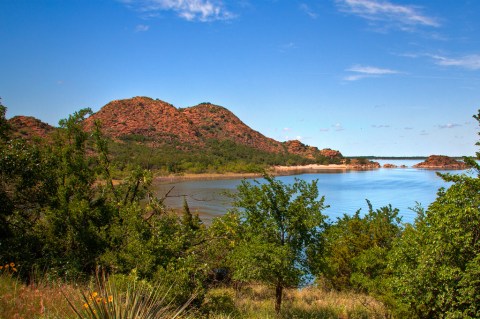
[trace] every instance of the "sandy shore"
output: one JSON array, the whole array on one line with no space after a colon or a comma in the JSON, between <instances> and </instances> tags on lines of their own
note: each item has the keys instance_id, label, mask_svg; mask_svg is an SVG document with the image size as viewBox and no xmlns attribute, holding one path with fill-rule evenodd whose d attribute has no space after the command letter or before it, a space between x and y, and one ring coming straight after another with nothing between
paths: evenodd
<instances>
[{"instance_id":1,"label":"sandy shore","mask_svg":"<svg viewBox=\"0 0 480 319\"><path fill-rule=\"evenodd\" d=\"M187 174L160 176L155 177L155 182L166 183L170 183L189 180L210 180L231 179L254 178L262 177L262 173L202 173L198 174L186 173ZM312 173L324 171L344 170L355 169L343 164L333 164L329 165L309 164L311 165L287 166L274 166L267 170L268 173L276 176L283 175L294 175L304 173Z\"/></svg>"},{"instance_id":2,"label":"sandy shore","mask_svg":"<svg viewBox=\"0 0 480 319\"><path fill-rule=\"evenodd\" d=\"M271 172L275 173L292 172L297 173L295 172L301 171L308 172L312 172L328 170L343 170L352 169L347 166L348 165L342 164L332 164L328 165L312 164L308 164L310 165L288 166L275 166L271 168Z\"/></svg>"}]
</instances>

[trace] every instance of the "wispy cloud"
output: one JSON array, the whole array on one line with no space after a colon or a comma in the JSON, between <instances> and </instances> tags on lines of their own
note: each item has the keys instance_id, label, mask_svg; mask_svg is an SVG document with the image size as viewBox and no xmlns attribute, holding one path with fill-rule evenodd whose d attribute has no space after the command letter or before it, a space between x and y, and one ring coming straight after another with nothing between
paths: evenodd
<instances>
[{"instance_id":1,"label":"wispy cloud","mask_svg":"<svg viewBox=\"0 0 480 319\"><path fill-rule=\"evenodd\" d=\"M148 31L150 27L147 25L139 24L141 25L137 25L135 28L135 32L144 32Z\"/></svg>"},{"instance_id":2,"label":"wispy cloud","mask_svg":"<svg viewBox=\"0 0 480 319\"><path fill-rule=\"evenodd\" d=\"M279 46L279 51L282 52L286 52L297 48L296 44L293 42L289 42L284 44L283 44Z\"/></svg>"},{"instance_id":3,"label":"wispy cloud","mask_svg":"<svg viewBox=\"0 0 480 319\"><path fill-rule=\"evenodd\" d=\"M379 75L392 74L396 74L400 73L399 71L388 69L376 67L368 66L356 65L346 70L348 71L361 73L371 75Z\"/></svg>"},{"instance_id":4,"label":"wispy cloud","mask_svg":"<svg viewBox=\"0 0 480 319\"><path fill-rule=\"evenodd\" d=\"M307 4L303 3L301 4L300 5L300 10L302 11L311 18L313 19L317 19L318 18L318 14L311 9Z\"/></svg>"},{"instance_id":5,"label":"wispy cloud","mask_svg":"<svg viewBox=\"0 0 480 319\"><path fill-rule=\"evenodd\" d=\"M388 125L382 124L378 125L375 124L370 126L373 128L390 128L390 125Z\"/></svg>"},{"instance_id":6,"label":"wispy cloud","mask_svg":"<svg viewBox=\"0 0 480 319\"><path fill-rule=\"evenodd\" d=\"M351 74L344 77L344 80L349 81L356 81L364 78L375 77L386 75L396 74L400 74L402 72L395 70L389 69L370 66L355 65L350 68L345 70L345 71L349 72L353 72L355 74Z\"/></svg>"},{"instance_id":7,"label":"wispy cloud","mask_svg":"<svg viewBox=\"0 0 480 319\"><path fill-rule=\"evenodd\" d=\"M343 127L340 123L337 123L331 126L333 127L335 131L341 131L345 130Z\"/></svg>"},{"instance_id":8,"label":"wispy cloud","mask_svg":"<svg viewBox=\"0 0 480 319\"><path fill-rule=\"evenodd\" d=\"M473 55L468 55L460 57L455 58L451 58L443 56L437 55L430 55L435 61L437 65L446 66L453 66L460 67L472 70L480 70L480 55L475 54Z\"/></svg>"},{"instance_id":9,"label":"wispy cloud","mask_svg":"<svg viewBox=\"0 0 480 319\"><path fill-rule=\"evenodd\" d=\"M459 124L453 123L450 123L446 124L442 124L437 126L441 129L449 129L457 127L458 127L462 126Z\"/></svg>"},{"instance_id":10,"label":"wispy cloud","mask_svg":"<svg viewBox=\"0 0 480 319\"><path fill-rule=\"evenodd\" d=\"M439 21L422 13L420 8L418 6L402 5L392 3L388 1L374 0L336 0L339 9L343 12L361 17L372 22L382 22L388 27L394 27L401 30L407 31L411 31L418 26L439 27L440 25Z\"/></svg>"},{"instance_id":11,"label":"wispy cloud","mask_svg":"<svg viewBox=\"0 0 480 319\"><path fill-rule=\"evenodd\" d=\"M233 18L236 16L228 11L220 0L118 0L127 5L127 6L145 14L150 17L154 16L161 11L174 11L179 17L188 21L197 21L204 22L220 20L228 20Z\"/></svg>"}]
</instances>

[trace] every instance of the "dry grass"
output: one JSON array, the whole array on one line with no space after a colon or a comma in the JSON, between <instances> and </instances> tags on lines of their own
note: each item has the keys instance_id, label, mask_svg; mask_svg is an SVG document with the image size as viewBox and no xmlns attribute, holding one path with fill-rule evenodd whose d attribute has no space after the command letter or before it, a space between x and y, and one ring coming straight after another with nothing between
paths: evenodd
<instances>
[{"instance_id":1,"label":"dry grass","mask_svg":"<svg viewBox=\"0 0 480 319\"><path fill-rule=\"evenodd\" d=\"M45 319L54 318L64 318L72 316L73 312L66 302L65 295L70 296L74 302L81 302L78 295L78 289L72 285L48 283L38 283L31 285L26 285L10 274L1 273L0 276L0 318L24 319L39 318Z\"/></svg>"},{"instance_id":2,"label":"dry grass","mask_svg":"<svg viewBox=\"0 0 480 319\"><path fill-rule=\"evenodd\" d=\"M66 299L81 307L84 303L81 297L82 289L72 284L45 282L38 281L35 285L25 285L17 279L12 274L0 273L0 318L24 319L39 318L43 319L64 318L75 318L74 314ZM385 318L385 310L382 304L370 297L358 294L329 291L313 287L301 289L289 289L285 291L284 300L282 306L282 318L294 319L325 318L359 319L364 318ZM276 318L274 311L274 290L262 285L247 285L236 289L230 287L213 289L208 292L202 307L194 314L190 313L189 318L230 319L238 318L259 319Z\"/></svg>"},{"instance_id":3,"label":"dry grass","mask_svg":"<svg viewBox=\"0 0 480 319\"><path fill-rule=\"evenodd\" d=\"M327 291L313 287L309 287L302 289L290 289L286 290L282 307L282 318L294 319L323 318L349 318L353 319L362 318L385 318L385 310L381 303L368 296L350 293L344 293L332 291ZM216 312L218 313L210 313L207 318L221 319L234 318L249 318L253 319L276 318L274 311L274 290L262 285L248 285L236 290L232 288L218 288L216 294L222 293L225 295L234 295L234 300L235 310L228 313Z\"/></svg>"}]
</instances>

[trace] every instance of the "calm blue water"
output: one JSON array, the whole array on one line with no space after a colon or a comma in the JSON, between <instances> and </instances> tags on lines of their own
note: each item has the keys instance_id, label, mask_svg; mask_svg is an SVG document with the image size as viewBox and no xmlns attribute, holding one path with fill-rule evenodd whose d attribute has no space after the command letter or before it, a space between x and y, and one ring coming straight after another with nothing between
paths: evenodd
<instances>
[{"instance_id":1,"label":"calm blue water","mask_svg":"<svg viewBox=\"0 0 480 319\"><path fill-rule=\"evenodd\" d=\"M323 212L333 220L346 214L353 214L360 208L364 213L368 209L365 199L369 199L375 209L390 204L395 208L399 209L404 222L413 222L416 215L411 209L418 202L425 208L435 200L437 190L443 186L449 186L441 178L437 176L435 171L414 169L410 167L421 161L402 160L389 160L385 161L378 161L382 164L386 162L398 165L406 164L409 168L387 169L380 169L368 171L328 171L321 173L276 177L284 183L292 183L297 178L310 182L317 179L320 196L325 195L325 204L331 206ZM174 187L166 202L167 206L179 209L183 204L183 196L186 196L191 211L202 213L202 217L207 221L214 217L223 215L231 206L230 200L222 193L235 190L241 179L225 180L191 181L157 185L157 195L162 197L170 188ZM454 173L462 173L458 171L450 171Z\"/></svg>"}]
</instances>

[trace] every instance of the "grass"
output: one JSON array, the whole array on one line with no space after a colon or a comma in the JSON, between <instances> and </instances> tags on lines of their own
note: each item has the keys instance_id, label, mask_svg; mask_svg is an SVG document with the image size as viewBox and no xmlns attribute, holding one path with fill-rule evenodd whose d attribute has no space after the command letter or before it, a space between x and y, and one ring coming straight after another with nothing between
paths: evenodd
<instances>
[{"instance_id":1,"label":"grass","mask_svg":"<svg viewBox=\"0 0 480 319\"><path fill-rule=\"evenodd\" d=\"M35 284L27 285L18 280L13 273L3 272L0 275L0 319L13 318L19 319L34 318L44 319L63 318L171 318L228 319L277 319L274 312L274 290L262 285L245 285L237 288L223 287L210 289L198 308L183 312L184 309L171 305L164 290L153 289L151 285L135 284L125 287L125 281L102 281L87 285L80 285L38 280ZM297 319L306 319L339 318L344 319L385 318L385 310L381 303L368 296L351 293L327 291L313 286L301 289L286 289L280 318Z\"/></svg>"},{"instance_id":2,"label":"grass","mask_svg":"<svg viewBox=\"0 0 480 319\"><path fill-rule=\"evenodd\" d=\"M343 318L347 319L386 318L386 312L382 304L368 296L352 293L329 291L314 287L308 287L301 289L287 289L284 296L281 317L291 319L302 319ZM277 318L274 311L274 290L262 285L248 285L238 289L228 288L219 288L213 289L208 292L201 310L205 311L204 318L222 319L245 318L254 319ZM230 301L226 300L225 296L230 297Z\"/></svg>"},{"instance_id":3,"label":"grass","mask_svg":"<svg viewBox=\"0 0 480 319\"><path fill-rule=\"evenodd\" d=\"M51 282L48 283L37 280L34 284L26 285L11 273L3 271L0 274L0 319L12 318L21 319L40 318L44 319L57 318L64 318L74 314L66 301L64 294L71 296L73 302L81 302L78 293L78 288L71 284L58 284Z\"/></svg>"}]
</instances>

